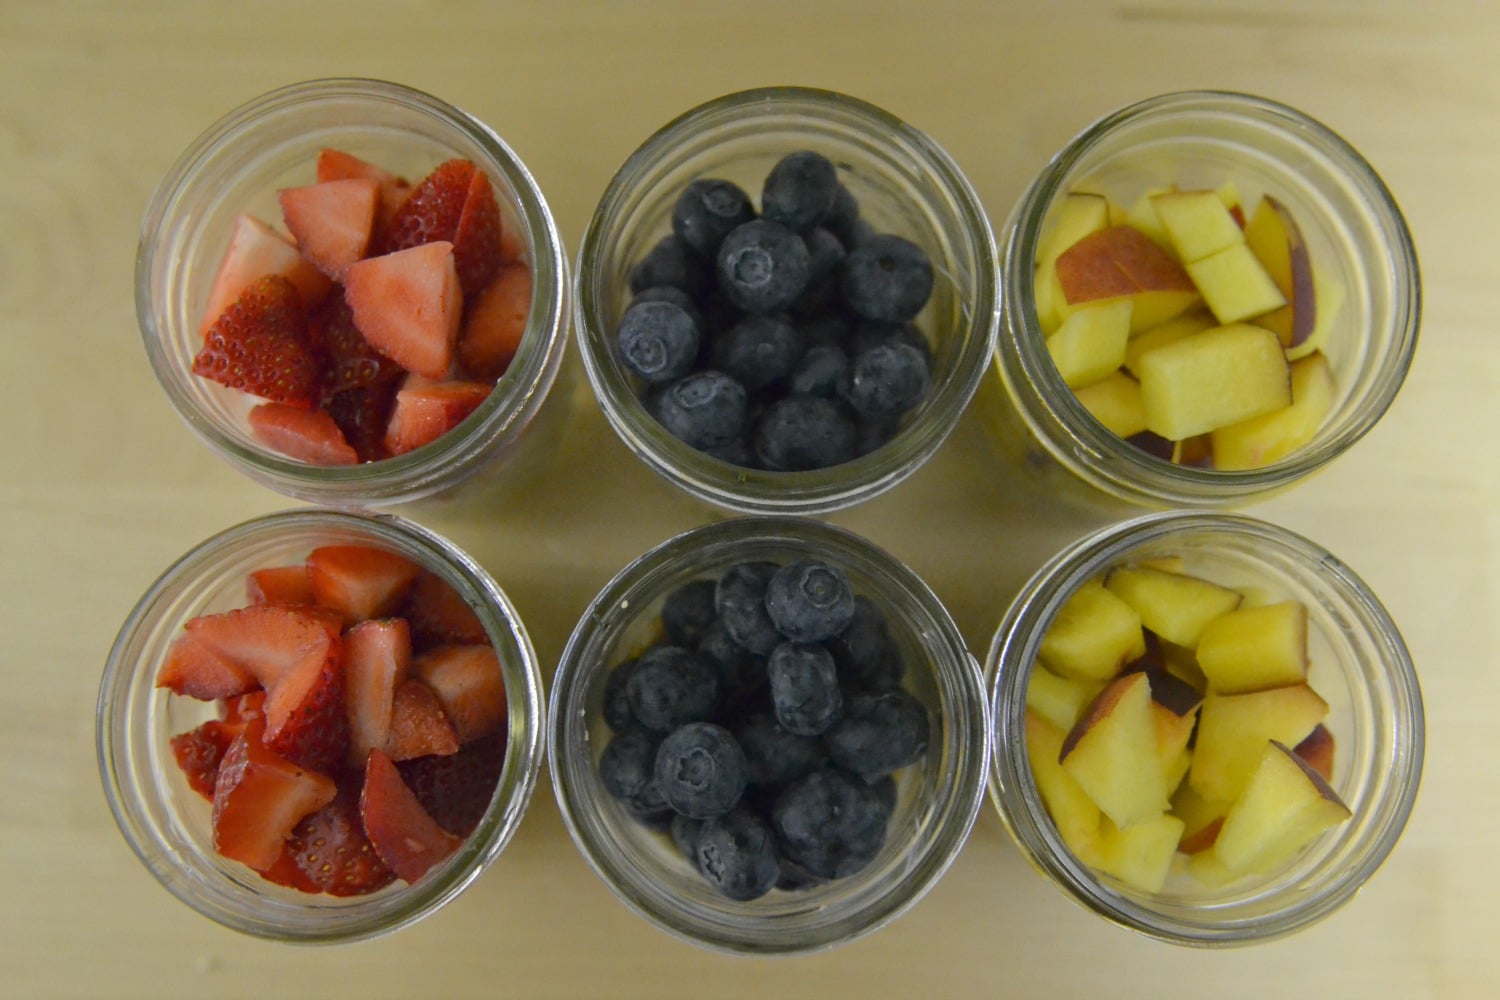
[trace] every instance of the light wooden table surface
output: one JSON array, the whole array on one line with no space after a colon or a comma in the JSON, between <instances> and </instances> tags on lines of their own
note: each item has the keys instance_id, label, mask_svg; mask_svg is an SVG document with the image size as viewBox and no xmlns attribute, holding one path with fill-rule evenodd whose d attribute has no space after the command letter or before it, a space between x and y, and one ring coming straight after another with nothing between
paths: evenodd
<instances>
[{"instance_id":1,"label":"light wooden table surface","mask_svg":"<svg viewBox=\"0 0 1500 1000\"><path fill-rule=\"evenodd\" d=\"M0 996L514 996L518 997L953 996L1480 997L1500 983L1496 704L1500 704L1500 459L1500 12L1494 3L1272 1L805 3L428 3L80 4L10 0L0 5L0 555ZM1350 906L1292 940L1229 952L1184 951L1131 935L1080 910L1023 863L988 805L950 874L910 913L882 932L818 957L745 961L692 948L639 921L590 873L565 833L545 777L514 845L464 897L416 927L375 943L333 948L276 947L206 922L156 885L119 837L101 795L93 749L95 689L117 625L159 570L198 539L250 516L292 505L240 477L196 442L172 412L146 364L132 313L132 260L140 214L156 181L198 131L235 104L288 82L329 75L381 76L434 92L494 125L534 170L573 249L612 170L656 126L698 101L752 85L798 83L840 89L886 107L931 134L965 168L997 225L1044 159L1099 113L1153 94L1203 85L1256 92L1298 106L1342 132L1380 169L1406 212L1421 254L1427 302L1417 363L1387 419L1321 477L1252 512L1320 540L1372 583L1404 630L1422 676L1429 714L1427 770L1416 812L1394 856ZM496 509L450 511L427 520L479 556L518 604L549 672L579 611L619 566L667 536L716 516L653 479L606 427L571 360L548 409L567 435L537 484ZM894 492L836 518L903 556L946 600L974 649L983 651L1012 589L1073 527L1009 506L983 424L972 411L936 459Z\"/></svg>"}]
</instances>

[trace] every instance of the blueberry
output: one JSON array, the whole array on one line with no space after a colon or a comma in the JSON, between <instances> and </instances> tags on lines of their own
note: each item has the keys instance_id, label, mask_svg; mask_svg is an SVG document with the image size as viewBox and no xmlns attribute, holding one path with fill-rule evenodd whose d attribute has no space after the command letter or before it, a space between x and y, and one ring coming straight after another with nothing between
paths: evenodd
<instances>
[{"instance_id":1,"label":"blueberry","mask_svg":"<svg viewBox=\"0 0 1500 1000\"><path fill-rule=\"evenodd\" d=\"M695 298L706 292L712 283L711 260L706 260L693 252L689 246L674 235L669 235L657 243L633 268L629 277L629 287L635 294L656 286L675 286Z\"/></svg>"},{"instance_id":2,"label":"blueberry","mask_svg":"<svg viewBox=\"0 0 1500 1000\"><path fill-rule=\"evenodd\" d=\"M821 346L833 346L844 350L850 336L850 326L836 314L829 313L804 321L801 326L808 351Z\"/></svg>"},{"instance_id":3,"label":"blueberry","mask_svg":"<svg viewBox=\"0 0 1500 1000\"><path fill-rule=\"evenodd\" d=\"M859 315L873 320L906 321L916 316L930 297L934 281L934 272L927 254L912 241L890 234L874 235L854 246L845 258L841 267L840 286L846 304Z\"/></svg>"},{"instance_id":4,"label":"blueberry","mask_svg":"<svg viewBox=\"0 0 1500 1000\"><path fill-rule=\"evenodd\" d=\"M664 601L661 612L661 620L668 639L673 645L691 648L697 647L717 616L714 605L715 581L706 579L691 580L675 589Z\"/></svg>"},{"instance_id":5,"label":"blueberry","mask_svg":"<svg viewBox=\"0 0 1500 1000\"><path fill-rule=\"evenodd\" d=\"M603 718L612 731L618 733L639 725L633 714L628 693L628 684L639 664L638 659L633 658L619 664L611 671L606 679L603 695Z\"/></svg>"},{"instance_id":6,"label":"blueberry","mask_svg":"<svg viewBox=\"0 0 1500 1000\"><path fill-rule=\"evenodd\" d=\"M766 656L784 640L765 609L766 586L779 567L772 562L746 562L730 567L718 580L715 597L716 609L729 636L741 647L759 656Z\"/></svg>"},{"instance_id":7,"label":"blueberry","mask_svg":"<svg viewBox=\"0 0 1500 1000\"><path fill-rule=\"evenodd\" d=\"M842 633L824 644L834 658L843 688L851 692L888 690L898 685L904 671L899 649L890 634L886 620L876 605L863 595L855 596L853 614L849 624Z\"/></svg>"},{"instance_id":8,"label":"blueberry","mask_svg":"<svg viewBox=\"0 0 1500 1000\"><path fill-rule=\"evenodd\" d=\"M700 333L700 344L705 338L708 328L702 311L694 298L680 288L669 285L659 285L643 289L633 297L632 306L647 302L669 302L683 309L693 320Z\"/></svg>"},{"instance_id":9,"label":"blueberry","mask_svg":"<svg viewBox=\"0 0 1500 1000\"><path fill-rule=\"evenodd\" d=\"M748 392L755 392L789 376L803 355L803 339L799 330L781 317L751 315L745 318L728 331L715 345L715 358L718 368L741 383Z\"/></svg>"},{"instance_id":10,"label":"blueberry","mask_svg":"<svg viewBox=\"0 0 1500 1000\"><path fill-rule=\"evenodd\" d=\"M773 709L778 723L794 735L819 736L839 720L843 705L835 664L830 653L820 645L785 642L772 651L767 663Z\"/></svg>"},{"instance_id":11,"label":"blueberry","mask_svg":"<svg viewBox=\"0 0 1500 1000\"><path fill-rule=\"evenodd\" d=\"M685 859L696 866L696 847L699 833L704 821L685 816L679 813L673 812L669 828L671 838Z\"/></svg>"},{"instance_id":12,"label":"blueberry","mask_svg":"<svg viewBox=\"0 0 1500 1000\"><path fill-rule=\"evenodd\" d=\"M770 405L754 427L754 451L766 468L784 471L819 469L843 463L855 457L857 431L854 421L833 401L812 396L790 395Z\"/></svg>"},{"instance_id":13,"label":"blueberry","mask_svg":"<svg viewBox=\"0 0 1500 1000\"><path fill-rule=\"evenodd\" d=\"M747 705L754 707L762 703L769 704L769 684L764 657L752 653L734 640L722 619L716 619L705 631L698 645L698 653L710 662L717 674L720 708L729 712L738 711Z\"/></svg>"},{"instance_id":14,"label":"blueberry","mask_svg":"<svg viewBox=\"0 0 1500 1000\"><path fill-rule=\"evenodd\" d=\"M740 807L717 819L709 819L700 826L694 847L696 866L706 880L728 898L737 901L749 901L764 895L775 887L780 877L780 865L773 832L766 822L749 810Z\"/></svg>"},{"instance_id":15,"label":"blueberry","mask_svg":"<svg viewBox=\"0 0 1500 1000\"><path fill-rule=\"evenodd\" d=\"M829 880L814 875L805 868L785 856L780 856L780 867L781 873L775 888L785 891L802 891L825 883Z\"/></svg>"},{"instance_id":16,"label":"blueberry","mask_svg":"<svg viewBox=\"0 0 1500 1000\"><path fill-rule=\"evenodd\" d=\"M844 184L840 183L837 188L829 211L824 220L823 224L846 248L854 246L861 229L860 207L856 198Z\"/></svg>"},{"instance_id":17,"label":"blueberry","mask_svg":"<svg viewBox=\"0 0 1500 1000\"><path fill-rule=\"evenodd\" d=\"M770 818L782 855L818 878L839 878L854 874L869 864L884 844L889 813L877 792L857 777L833 768L826 768L810 774L787 788L777 799Z\"/></svg>"},{"instance_id":18,"label":"blueberry","mask_svg":"<svg viewBox=\"0 0 1500 1000\"><path fill-rule=\"evenodd\" d=\"M803 150L786 155L771 169L764 182L762 194L762 213L764 218L781 224L802 234L820 224L832 209L837 192L841 186L834 166L827 158L813 151Z\"/></svg>"},{"instance_id":19,"label":"blueberry","mask_svg":"<svg viewBox=\"0 0 1500 1000\"><path fill-rule=\"evenodd\" d=\"M831 399L840 398L847 390L849 382L850 360L842 348L835 345L821 345L807 349L787 380L788 389L795 394Z\"/></svg>"},{"instance_id":20,"label":"blueberry","mask_svg":"<svg viewBox=\"0 0 1500 1000\"><path fill-rule=\"evenodd\" d=\"M750 784L762 786L782 786L797 780L821 766L825 757L823 746L816 737L794 734L782 727L771 713L758 713L749 717L733 730L746 756Z\"/></svg>"},{"instance_id":21,"label":"blueberry","mask_svg":"<svg viewBox=\"0 0 1500 1000\"><path fill-rule=\"evenodd\" d=\"M755 210L748 195L733 182L717 179L699 179L688 184L674 205L671 222L674 233L686 244L707 259L713 259L723 240L734 228L755 218Z\"/></svg>"},{"instance_id":22,"label":"blueberry","mask_svg":"<svg viewBox=\"0 0 1500 1000\"><path fill-rule=\"evenodd\" d=\"M894 814L899 794L899 789L893 776L887 775L872 783L871 787L888 817Z\"/></svg>"},{"instance_id":23,"label":"blueberry","mask_svg":"<svg viewBox=\"0 0 1500 1000\"><path fill-rule=\"evenodd\" d=\"M780 224L762 219L746 223L733 230L723 241L717 259L717 272L720 288L731 303L747 312L765 314L780 312L792 306L805 289L810 276L810 259L806 245L797 233Z\"/></svg>"},{"instance_id":24,"label":"blueberry","mask_svg":"<svg viewBox=\"0 0 1500 1000\"><path fill-rule=\"evenodd\" d=\"M809 279L805 290L794 305L793 311L802 316L814 316L827 308L837 297L839 267L845 255L844 245L828 229L817 227L804 234L803 238L809 253Z\"/></svg>"},{"instance_id":25,"label":"blueberry","mask_svg":"<svg viewBox=\"0 0 1500 1000\"><path fill-rule=\"evenodd\" d=\"M632 714L641 725L656 732L669 732L687 723L710 718L716 707L717 679L711 666L696 653L677 646L656 646L642 655L627 685Z\"/></svg>"},{"instance_id":26,"label":"blueberry","mask_svg":"<svg viewBox=\"0 0 1500 1000\"><path fill-rule=\"evenodd\" d=\"M860 694L850 699L841 719L824 737L830 759L838 766L872 780L891 773L917 761L925 754L929 737L929 723L926 708L907 692L898 689L879 694Z\"/></svg>"},{"instance_id":27,"label":"blueberry","mask_svg":"<svg viewBox=\"0 0 1500 1000\"><path fill-rule=\"evenodd\" d=\"M699 449L705 454L731 465L742 467L753 467L754 463L753 452L749 443L742 437L738 437L727 444L712 448Z\"/></svg>"},{"instance_id":28,"label":"blueberry","mask_svg":"<svg viewBox=\"0 0 1500 1000\"><path fill-rule=\"evenodd\" d=\"M852 360L849 389L845 397L850 406L866 420L877 420L902 414L914 407L924 398L930 387L930 375L926 361L916 349L903 343L890 342L871 348L856 355Z\"/></svg>"},{"instance_id":29,"label":"blueberry","mask_svg":"<svg viewBox=\"0 0 1500 1000\"><path fill-rule=\"evenodd\" d=\"M747 398L743 386L725 374L710 370L692 374L669 386L655 399L654 412L666 430L692 447L704 450L727 447L742 436L746 427Z\"/></svg>"},{"instance_id":30,"label":"blueberry","mask_svg":"<svg viewBox=\"0 0 1500 1000\"><path fill-rule=\"evenodd\" d=\"M622 361L636 375L650 384L661 384L681 378L692 371L699 349L700 332L692 315L680 306L671 302L659 300L634 303L625 313L617 330L617 345Z\"/></svg>"},{"instance_id":31,"label":"blueberry","mask_svg":"<svg viewBox=\"0 0 1500 1000\"><path fill-rule=\"evenodd\" d=\"M891 322L866 319L859 322L851 333L848 343L849 353L853 356L880 345L890 343L904 343L916 349L923 357L931 369L933 357L931 347L916 325L910 322Z\"/></svg>"},{"instance_id":32,"label":"blueberry","mask_svg":"<svg viewBox=\"0 0 1500 1000\"><path fill-rule=\"evenodd\" d=\"M656 755L654 769L655 782L668 805L678 813L697 819L708 819L725 814L740 800L748 782L748 768L745 756L739 744L727 730L712 723L694 722L675 729L661 742Z\"/></svg>"},{"instance_id":33,"label":"blueberry","mask_svg":"<svg viewBox=\"0 0 1500 1000\"><path fill-rule=\"evenodd\" d=\"M633 729L613 737L601 755L599 770L601 781L610 795L621 801L634 816L645 821L665 819L668 807L654 779L654 769L660 736L641 729Z\"/></svg>"},{"instance_id":34,"label":"blueberry","mask_svg":"<svg viewBox=\"0 0 1500 1000\"><path fill-rule=\"evenodd\" d=\"M765 601L769 616L781 634L798 643L817 643L841 635L853 619L855 600L851 585L846 575L838 568L817 560L800 560L780 568L768 584Z\"/></svg>"}]
</instances>

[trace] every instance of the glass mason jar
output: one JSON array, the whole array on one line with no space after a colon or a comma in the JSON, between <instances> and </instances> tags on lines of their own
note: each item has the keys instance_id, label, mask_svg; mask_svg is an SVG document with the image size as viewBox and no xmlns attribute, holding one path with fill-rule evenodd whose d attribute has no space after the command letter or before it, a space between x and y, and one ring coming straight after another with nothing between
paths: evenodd
<instances>
[{"instance_id":1,"label":"glass mason jar","mask_svg":"<svg viewBox=\"0 0 1500 1000\"><path fill-rule=\"evenodd\" d=\"M994 362L1013 411L999 416L1001 446L1014 468L1047 495L1108 508L1226 507L1246 504L1287 488L1330 462L1364 435L1385 413L1401 386L1416 348L1421 299L1417 257L1403 217L1387 187L1357 151L1324 125L1285 105L1242 94L1203 91L1161 95L1107 115L1078 134L1043 169L1017 203L1000 236L1004 309ZM1336 387L1332 409L1308 443L1266 467L1239 472L1168 462L1128 443L1094 418L1066 385L1049 355L1039 318L1034 278L1038 252L1062 196L1079 190L1105 195L1123 208L1154 187L1217 188L1229 180L1238 187L1247 216L1261 194L1271 195L1291 212L1324 286L1342 289L1343 299L1322 347Z\"/></svg>"},{"instance_id":2,"label":"glass mason jar","mask_svg":"<svg viewBox=\"0 0 1500 1000\"><path fill-rule=\"evenodd\" d=\"M748 513L821 513L847 507L884 491L913 473L946 439L983 376L991 354L999 309L993 233L975 192L954 161L926 135L879 108L839 93L781 86L730 94L694 108L657 131L623 163L608 185L586 230L576 266L575 325L584 365L603 412L629 449L654 470L696 497L731 510ZM932 387L923 401L904 417L901 431L881 448L846 463L810 471L766 471L721 461L695 449L665 431L641 401L636 380L622 364L615 348L616 330L630 297L629 278L632 268L670 229L671 210L686 185L698 178L726 179L739 185L757 203L766 174L786 153L811 148L837 165L840 181L857 199L862 217L875 231L903 236L922 247L931 259L936 277L932 297L915 321L932 351Z\"/></svg>"},{"instance_id":3,"label":"glass mason jar","mask_svg":"<svg viewBox=\"0 0 1500 1000\"><path fill-rule=\"evenodd\" d=\"M301 943L345 942L383 935L416 922L453 900L498 857L518 828L537 781L542 757L543 704L539 665L525 629L507 596L480 566L446 539L394 515L366 515L325 510L296 510L247 521L199 543L165 571L144 594L122 626L104 666L97 711L97 756L105 794L123 836L154 877L182 902L231 929L262 937ZM214 704L174 695L154 683L170 645L191 617L244 606L246 573L260 568L300 563L314 547L331 544L371 545L398 553L443 578L478 615L499 658L506 692L508 737L502 771L486 813L458 850L414 885L398 882L365 896L312 895L266 882L252 869L218 855L213 844L212 804L189 787L170 750L169 738L215 716Z\"/></svg>"},{"instance_id":4,"label":"glass mason jar","mask_svg":"<svg viewBox=\"0 0 1500 1000\"><path fill-rule=\"evenodd\" d=\"M136 312L149 359L170 400L192 431L232 465L270 489L297 499L336 506L383 506L417 499L450 490L512 452L548 394L565 350L569 283L566 257L551 212L530 172L496 132L472 116L422 92L389 82L359 79L327 79L294 84L251 100L214 123L183 153L158 186L144 215L136 261ZM278 189L312 183L318 152L331 146L416 182L440 163L459 156L471 160L488 175L500 206L503 226L517 228L533 278L532 304L515 357L488 397L462 424L432 443L399 456L356 465L320 466L285 457L252 436L245 416L258 399L192 374L192 361L203 343L198 328L236 215L243 211L267 223L279 222Z\"/></svg>"},{"instance_id":5,"label":"glass mason jar","mask_svg":"<svg viewBox=\"0 0 1500 1000\"><path fill-rule=\"evenodd\" d=\"M628 564L598 595L581 618L564 651L551 693L548 752L554 790L571 836L595 872L626 905L661 929L704 947L735 953L778 954L824 950L875 930L907 911L937 881L958 853L977 814L984 792L989 720L979 667L938 598L907 567L856 534L801 518L753 517L717 522L676 536ZM641 823L604 788L597 768L610 734L602 714L605 688L613 668L659 638L663 600L688 581L715 578L742 561L767 560L784 564L810 557L843 569L855 590L880 608L907 667L903 685L928 711L930 734L924 758L896 773L896 801L879 854L858 873L798 890L777 890L747 902L732 901L707 883L666 835Z\"/></svg>"},{"instance_id":6,"label":"glass mason jar","mask_svg":"<svg viewBox=\"0 0 1500 1000\"><path fill-rule=\"evenodd\" d=\"M1177 512L1146 515L1096 531L1053 557L1021 591L997 629L987 661L996 739L989 792L1006 826L1028 860L1083 907L1122 926L1178 945L1227 946L1257 942L1297 932L1345 904L1384 862L1399 839L1415 801L1424 758L1424 714L1417 676L1398 629L1369 587L1335 556L1293 532L1237 514ZM1330 783L1353 815L1275 870L1217 887L1174 865L1161 892L1146 893L1089 867L1068 848L1051 818L1030 770L1026 738L1027 690L1043 636L1060 607L1080 585L1121 564L1157 557L1181 558L1183 571L1271 600L1298 599L1308 611L1308 683L1330 706L1323 725L1332 733L1336 750Z\"/></svg>"}]
</instances>

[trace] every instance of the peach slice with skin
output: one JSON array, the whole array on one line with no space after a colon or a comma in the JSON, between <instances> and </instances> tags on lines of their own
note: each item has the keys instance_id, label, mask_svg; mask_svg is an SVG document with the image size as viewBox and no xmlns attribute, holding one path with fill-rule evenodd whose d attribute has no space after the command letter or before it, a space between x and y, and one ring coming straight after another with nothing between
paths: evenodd
<instances>
[{"instance_id":1,"label":"peach slice with skin","mask_svg":"<svg viewBox=\"0 0 1500 1000\"><path fill-rule=\"evenodd\" d=\"M1128 224L1108 227L1084 237L1059 256L1056 265L1065 314L1082 305L1096 305L1112 300L1128 300L1132 303L1131 332L1143 331L1182 314L1201 301L1200 292L1182 266L1148 236Z\"/></svg>"},{"instance_id":2,"label":"peach slice with skin","mask_svg":"<svg viewBox=\"0 0 1500 1000\"><path fill-rule=\"evenodd\" d=\"M1165 775L1161 766L1149 680L1143 671L1120 676L1102 691L1064 740L1059 761L1063 769L1117 826L1124 827L1157 817L1168 809L1168 800Z\"/></svg>"},{"instance_id":3,"label":"peach slice with skin","mask_svg":"<svg viewBox=\"0 0 1500 1000\"><path fill-rule=\"evenodd\" d=\"M1094 864L1099 860L1100 811L1093 801L1064 770L1058 761L1065 738L1064 731L1054 726L1034 711L1027 709L1025 736L1031 771L1044 804L1065 844L1085 863Z\"/></svg>"},{"instance_id":4,"label":"peach slice with skin","mask_svg":"<svg viewBox=\"0 0 1500 1000\"><path fill-rule=\"evenodd\" d=\"M1227 813L1212 849L1215 855L1228 869L1238 872L1271 870L1286 862L1325 831L1351 818L1350 810L1325 780L1284 744L1269 740L1244 790Z\"/></svg>"},{"instance_id":5,"label":"peach slice with skin","mask_svg":"<svg viewBox=\"0 0 1500 1000\"><path fill-rule=\"evenodd\" d=\"M1331 370L1324 355L1314 352L1291 362L1289 373L1291 401L1288 405L1255 417L1211 431L1216 467L1228 470L1260 468L1280 461L1311 442L1334 407L1335 385Z\"/></svg>"},{"instance_id":6,"label":"peach slice with skin","mask_svg":"<svg viewBox=\"0 0 1500 1000\"><path fill-rule=\"evenodd\" d=\"M1243 791L1255 770L1268 740L1296 746L1328 715L1328 703L1305 683L1234 695L1221 695L1210 690L1201 707L1193 760L1188 779L1192 788L1204 798L1232 801Z\"/></svg>"}]
</instances>

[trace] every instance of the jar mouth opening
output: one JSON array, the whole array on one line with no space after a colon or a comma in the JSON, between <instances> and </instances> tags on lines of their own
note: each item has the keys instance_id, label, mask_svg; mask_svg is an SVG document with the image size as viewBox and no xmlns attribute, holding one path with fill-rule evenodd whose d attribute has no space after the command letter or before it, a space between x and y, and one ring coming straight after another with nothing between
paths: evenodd
<instances>
[{"instance_id":1,"label":"jar mouth opening","mask_svg":"<svg viewBox=\"0 0 1500 1000\"><path fill-rule=\"evenodd\" d=\"M326 510L287 510L240 523L200 542L165 569L134 606L110 648L99 687L95 734L97 765L106 800L124 840L162 886L193 909L228 928L262 938L299 943L342 943L390 934L429 915L457 897L501 854L518 828L539 778L543 751L544 711L539 663L516 609L488 573L451 542L401 517ZM410 557L454 586L475 611L499 652L507 697L509 734L499 777L488 810L454 854L415 884L398 883L365 897L332 897L279 889L249 869L219 856L206 838L207 804L182 780L167 742L177 718L171 694L154 686L155 670L184 621L242 587L244 569L330 541L377 544ZM212 704L190 705L208 719Z\"/></svg>"},{"instance_id":2,"label":"jar mouth opening","mask_svg":"<svg viewBox=\"0 0 1500 1000\"><path fill-rule=\"evenodd\" d=\"M528 168L492 128L467 113L421 91L388 81L358 78L329 78L296 83L253 98L215 121L184 150L154 191L143 218L135 262L136 313L148 356L175 409L193 433L231 463L275 491L300 499L337 504L388 503L411 500L446 487L489 460L498 445L519 435L550 390L565 350L570 287L567 258L552 213ZM533 299L514 360L486 399L457 429L408 454L350 466L317 466L280 455L253 439L238 412L249 404L190 373L198 321L186 299L194 269L211 276L218 260L211 258L221 237L207 216L226 212L224 190L256 191L255 176L294 158L310 165L320 147L368 136L410 138L439 155L461 155L477 160L493 180L506 217L521 223L533 277Z\"/></svg>"},{"instance_id":3,"label":"jar mouth opening","mask_svg":"<svg viewBox=\"0 0 1500 1000\"><path fill-rule=\"evenodd\" d=\"M997 743L990 762L989 795L1005 826L1022 851L1074 901L1109 920L1168 943L1202 947L1238 946L1272 940L1309 926L1348 902L1395 848L1415 803L1423 766L1425 739L1423 702L1414 666L1396 624L1360 577L1317 544L1283 528L1237 514L1182 511L1144 515L1094 532L1056 555L1024 585L994 634L985 667ZM1348 634L1328 639L1363 674L1339 678L1348 689L1347 710L1356 728L1354 746L1340 750L1341 758L1355 753L1355 770L1336 783L1355 815L1342 831L1326 836L1278 872L1200 895L1144 895L1090 869L1065 845L1036 789L1025 743L1026 690L1044 629L1078 585L1134 554L1167 551L1183 540L1203 542L1211 559L1236 555L1242 562L1262 564L1275 576L1301 576L1310 589L1326 588L1328 613Z\"/></svg>"},{"instance_id":4,"label":"jar mouth opening","mask_svg":"<svg viewBox=\"0 0 1500 1000\"><path fill-rule=\"evenodd\" d=\"M886 490L918 469L946 438L980 383L993 350L999 315L999 277L993 231L974 190L952 159L929 137L884 110L839 92L801 87L765 87L725 95L684 112L646 139L622 164L607 186L583 236L575 267L574 322L585 371L612 427L639 458L676 485L717 505L743 513L821 513L843 508ZM733 465L696 450L665 431L638 397L633 379L614 355L613 338L629 263L622 244L633 238L641 251L664 230L665 212L692 170L718 170L764 157L772 133L825 153L838 165L842 181L876 184L882 197L903 197L909 224L921 227L940 287L918 322L938 323L944 341L931 394L906 420L895 438L873 452L825 469L782 472ZM631 232L645 225L649 234Z\"/></svg>"},{"instance_id":5,"label":"jar mouth opening","mask_svg":"<svg viewBox=\"0 0 1500 1000\"><path fill-rule=\"evenodd\" d=\"M1011 400L1027 401L1016 408L1028 428L1055 461L1107 492L1147 506L1227 506L1282 489L1332 461L1363 437L1388 409L1403 384L1416 350L1422 306L1420 270L1410 231L1392 193L1365 158L1338 133L1294 108L1268 99L1231 91L1181 91L1146 99L1104 115L1078 133L1049 163L1018 201L1004 229L1001 264L1006 300L994 364ZM1355 262L1362 285L1377 277L1385 293L1375 305L1391 314L1377 327L1358 334L1366 352L1354 387L1339 386L1338 421L1328 420L1313 441L1278 462L1257 469L1225 470L1173 464L1133 446L1098 422L1067 386L1044 346L1033 283L1035 261L1049 207L1075 183L1122 155L1110 145L1125 131L1179 121L1225 123L1296 146L1310 171L1316 168L1343 187L1342 199L1368 217L1360 220L1371 240L1345 240L1345 247L1367 259ZM1280 180L1307 186L1294 169L1266 154L1264 167L1275 167ZM1213 143L1193 134L1153 140L1159 146Z\"/></svg>"},{"instance_id":6,"label":"jar mouth opening","mask_svg":"<svg viewBox=\"0 0 1500 1000\"><path fill-rule=\"evenodd\" d=\"M947 613L917 576L872 544L842 529L798 517L745 517L688 530L632 561L596 596L567 643L550 693L548 753L555 797L574 843L596 874L622 902L658 928L698 946L736 954L788 954L823 951L879 929L906 911L941 877L956 856L982 805L989 747L988 708L979 671ZM675 586L745 560L805 558L810 550L843 566L859 592L879 604L899 596L903 606L884 608L901 642L924 640L931 676L908 678L922 689L919 698L943 720L933 730L921 776L906 775L887 844L869 868L847 878L799 892L777 892L746 904L720 898L660 836L639 825L600 785L594 769L602 727L598 704L604 677L631 646L644 621ZM879 579L886 587L878 595L865 589L864 582ZM896 824L915 841L898 843ZM896 625L902 615L914 616L911 624Z\"/></svg>"}]
</instances>

